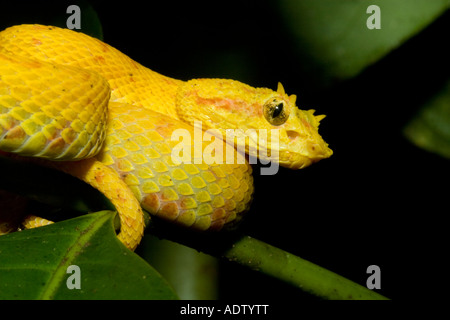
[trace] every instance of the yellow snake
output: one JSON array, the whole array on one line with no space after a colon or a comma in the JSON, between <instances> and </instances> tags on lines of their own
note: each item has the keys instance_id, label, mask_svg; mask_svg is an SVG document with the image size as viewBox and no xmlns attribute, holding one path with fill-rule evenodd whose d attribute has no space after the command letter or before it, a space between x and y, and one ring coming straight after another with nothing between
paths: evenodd
<instances>
[{"instance_id":1,"label":"yellow snake","mask_svg":"<svg viewBox=\"0 0 450 320\"><path fill-rule=\"evenodd\" d=\"M294 95L288 96L280 83L276 91L264 88L254 88L237 81L221 79L198 79L182 81L163 76L141 65L107 44L81 33L51 26L33 25L18 25L0 32L0 152L5 155L17 154L21 157L37 157L46 159L42 163L80 178L107 196L115 206L120 216L121 226L119 239L133 251L142 239L144 226L142 208L152 214L185 226L201 230L220 230L223 226L238 221L248 209L254 188L251 167L247 159L238 162L240 152L235 152L231 163L226 161L230 144L254 157L264 147L268 156L283 166L294 169L303 168L321 159L331 156L332 152L318 133L319 121L325 116L313 116L314 110L303 111L297 108ZM212 164L197 156L211 150L211 144L217 141L223 148L214 148L213 157L222 160ZM172 149L181 145L187 149L180 156L190 155L190 161L173 160ZM178 129L190 134L191 139L175 139L171 136ZM234 133L232 142L217 140L211 136L224 137L230 132ZM278 129L279 143L272 143L270 129ZM215 129L198 135L199 123L202 130ZM211 142L198 143L199 138ZM262 137L263 129L269 133Z\"/></svg>"}]
</instances>

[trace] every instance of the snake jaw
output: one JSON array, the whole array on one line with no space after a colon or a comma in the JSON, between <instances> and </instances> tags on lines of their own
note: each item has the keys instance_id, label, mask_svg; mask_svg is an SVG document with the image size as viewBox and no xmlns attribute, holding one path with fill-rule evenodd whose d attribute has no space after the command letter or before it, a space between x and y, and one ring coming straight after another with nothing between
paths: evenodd
<instances>
[{"instance_id":1,"label":"snake jaw","mask_svg":"<svg viewBox=\"0 0 450 320\"><path fill-rule=\"evenodd\" d=\"M293 169L299 169L304 168L320 160L330 157L333 153L321 136L318 131L319 123L326 115L322 115L314 116L314 110L310 110L306 111L296 108L293 116L289 124L289 129L285 130L286 137L284 139L285 143L280 148L280 165Z\"/></svg>"}]
</instances>

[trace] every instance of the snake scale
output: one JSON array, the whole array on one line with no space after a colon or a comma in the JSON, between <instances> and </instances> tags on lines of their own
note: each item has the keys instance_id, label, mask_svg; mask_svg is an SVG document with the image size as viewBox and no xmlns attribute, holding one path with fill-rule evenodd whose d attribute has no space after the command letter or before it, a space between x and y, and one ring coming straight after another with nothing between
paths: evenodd
<instances>
[{"instance_id":1,"label":"snake scale","mask_svg":"<svg viewBox=\"0 0 450 320\"><path fill-rule=\"evenodd\" d=\"M41 163L72 175L86 182L104 194L114 205L119 213L121 228L118 237L131 250L135 249L143 235L144 224L142 208L151 214L193 229L204 230L218 230L239 220L249 208L253 192L252 168L247 158L238 162L239 152L233 153L234 161L225 161L230 144L254 157L262 147L274 156L272 160L287 168L300 169L333 154L318 132L319 121L325 116L314 116L314 110L303 111L297 108L294 95L288 96L280 84L276 91L264 88L255 88L234 80L220 79L196 79L185 81L169 78L142 66L108 44L79 32L51 26L35 25L19 25L0 31L0 154L21 160L30 157L44 158ZM218 141L224 146L213 150L215 159L224 159L212 164L198 157L198 147L202 153L208 150L208 143L195 144L200 122L204 141ZM175 161L171 151L181 144L191 161ZM190 134L191 140L173 139L172 133L180 129ZM233 141L214 140L214 136L225 135L234 129ZM271 143L270 129L278 129L278 143ZM269 133L263 140L258 133L265 129Z\"/></svg>"}]
</instances>

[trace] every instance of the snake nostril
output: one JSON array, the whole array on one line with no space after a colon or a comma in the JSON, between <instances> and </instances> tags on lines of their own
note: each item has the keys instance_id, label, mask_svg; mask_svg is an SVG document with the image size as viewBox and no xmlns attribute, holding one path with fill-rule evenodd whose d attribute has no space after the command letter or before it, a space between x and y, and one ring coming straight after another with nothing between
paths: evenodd
<instances>
[{"instance_id":1,"label":"snake nostril","mask_svg":"<svg viewBox=\"0 0 450 320\"><path fill-rule=\"evenodd\" d=\"M295 140L298 136L299 138L299 133L295 131L289 130L285 133L287 133L287 135L291 141L291 142Z\"/></svg>"}]
</instances>

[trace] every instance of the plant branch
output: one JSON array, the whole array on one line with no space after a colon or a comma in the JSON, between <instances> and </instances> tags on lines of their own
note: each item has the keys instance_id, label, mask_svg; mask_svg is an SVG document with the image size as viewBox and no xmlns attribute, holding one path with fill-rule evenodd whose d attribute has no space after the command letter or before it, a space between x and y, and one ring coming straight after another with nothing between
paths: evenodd
<instances>
[{"instance_id":1,"label":"plant branch","mask_svg":"<svg viewBox=\"0 0 450 320\"><path fill-rule=\"evenodd\" d=\"M326 299L339 300L385 300L387 298L339 275L292 254L263 242L248 236L244 236L234 243L229 249L224 252L223 257L229 260L276 278L290 284L316 296Z\"/></svg>"}]
</instances>

